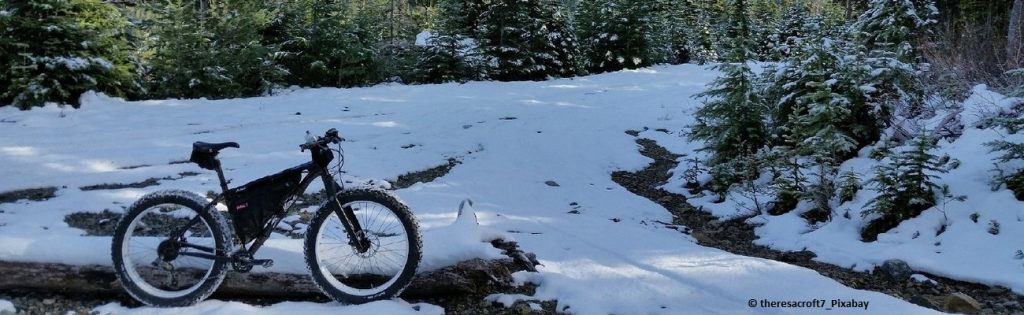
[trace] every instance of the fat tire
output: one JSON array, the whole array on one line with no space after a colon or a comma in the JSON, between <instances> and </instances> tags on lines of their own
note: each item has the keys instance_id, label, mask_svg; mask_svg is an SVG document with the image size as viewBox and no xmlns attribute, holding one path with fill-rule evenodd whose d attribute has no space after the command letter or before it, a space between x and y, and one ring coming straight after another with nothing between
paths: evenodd
<instances>
[{"instance_id":1,"label":"fat tire","mask_svg":"<svg viewBox=\"0 0 1024 315\"><path fill-rule=\"evenodd\" d=\"M422 243L418 224L408 207L396 197L382 190L372 189L353 189L340 192L336 196L341 205L359 201L368 201L377 203L386 207L400 220L407 235L409 247L409 256L406 263L397 279L391 286L376 294L368 295L354 295L346 293L336 288L326 279L327 275L321 273L315 254L316 250L317 235L328 217L335 213L329 202L321 206L314 216L306 233L304 244L304 257L308 270L316 286L326 295L334 300L344 303L353 304L360 304L397 297L411 282L419 266L422 255Z\"/></svg>"},{"instance_id":2,"label":"fat tire","mask_svg":"<svg viewBox=\"0 0 1024 315\"><path fill-rule=\"evenodd\" d=\"M191 192L179 190L164 190L145 195L129 207L125 214L120 220L115 230L111 250L111 254L115 273L122 287L130 295L137 300L147 305L158 307L174 307L194 305L210 296L219 286L223 281L226 275L228 264L223 261L214 261L210 276L205 279L196 290L182 296L171 298L166 298L155 296L141 288L129 277L122 255L122 246L128 228L132 221L144 211L161 204L173 204L189 208L199 214L209 227L214 238L216 249L219 253L231 253L234 246L228 233L233 231L224 216L213 207L209 209L204 209L208 201L197 194Z\"/></svg>"}]
</instances>

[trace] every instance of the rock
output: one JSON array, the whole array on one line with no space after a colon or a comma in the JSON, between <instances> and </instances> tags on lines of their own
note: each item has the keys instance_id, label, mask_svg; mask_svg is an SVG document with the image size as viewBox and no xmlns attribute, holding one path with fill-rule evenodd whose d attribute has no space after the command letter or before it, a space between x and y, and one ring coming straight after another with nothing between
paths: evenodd
<instances>
[{"instance_id":1,"label":"rock","mask_svg":"<svg viewBox=\"0 0 1024 315\"><path fill-rule=\"evenodd\" d=\"M979 302L964 293L957 292L946 296L946 300L942 308L945 312L968 314L972 315L981 313L981 306Z\"/></svg>"},{"instance_id":2,"label":"rock","mask_svg":"<svg viewBox=\"0 0 1024 315\"><path fill-rule=\"evenodd\" d=\"M929 299L919 295L915 295L908 299L908 302L924 307L932 309L937 309L938 307Z\"/></svg>"},{"instance_id":3,"label":"rock","mask_svg":"<svg viewBox=\"0 0 1024 315\"><path fill-rule=\"evenodd\" d=\"M658 202L661 203L669 203L673 201L673 197L667 195L659 198L658 197Z\"/></svg>"},{"instance_id":4,"label":"rock","mask_svg":"<svg viewBox=\"0 0 1024 315\"><path fill-rule=\"evenodd\" d=\"M996 285L988 289L987 292L990 295L1001 295L1006 293L1010 291L1008 288L1001 286Z\"/></svg>"},{"instance_id":5,"label":"rock","mask_svg":"<svg viewBox=\"0 0 1024 315\"><path fill-rule=\"evenodd\" d=\"M883 262L883 264L877 267L876 271L881 273L884 277L897 282L903 282L909 279L914 272L906 262L898 259L891 259Z\"/></svg>"},{"instance_id":6,"label":"rock","mask_svg":"<svg viewBox=\"0 0 1024 315\"><path fill-rule=\"evenodd\" d=\"M528 315L533 313L533 311L529 304L525 302L520 302L515 304L514 308L517 314L524 315Z\"/></svg>"}]
</instances>

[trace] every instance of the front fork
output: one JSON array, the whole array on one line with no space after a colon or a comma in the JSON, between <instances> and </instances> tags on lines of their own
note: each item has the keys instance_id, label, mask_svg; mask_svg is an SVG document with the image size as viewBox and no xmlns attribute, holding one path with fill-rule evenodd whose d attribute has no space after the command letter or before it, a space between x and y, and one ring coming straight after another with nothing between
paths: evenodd
<instances>
[{"instance_id":1,"label":"front fork","mask_svg":"<svg viewBox=\"0 0 1024 315\"><path fill-rule=\"evenodd\" d=\"M323 168L321 177L330 200L331 206L339 217L347 233L350 240L350 244L361 254L366 252L370 248L371 244L355 215L354 210L349 206L345 206L341 204L337 197L338 193L338 186L329 172Z\"/></svg>"}]
</instances>

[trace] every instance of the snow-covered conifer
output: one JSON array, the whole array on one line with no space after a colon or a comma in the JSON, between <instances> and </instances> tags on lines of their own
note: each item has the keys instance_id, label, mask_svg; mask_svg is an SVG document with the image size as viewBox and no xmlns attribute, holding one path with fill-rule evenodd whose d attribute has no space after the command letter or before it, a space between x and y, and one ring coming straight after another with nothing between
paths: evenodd
<instances>
[{"instance_id":1,"label":"snow-covered conifer","mask_svg":"<svg viewBox=\"0 0 1024 315\"><path fill-rule=\"evenodd\" d=\"M22 108L44 105L45 101L78 106L80 95L89 90L95 90L118 96L129 96L138 91L135 69L135 62L129 53L130 49L123 30L127 25L126 19L111 5L98 0L43 0L37 1L11 0L0 3L0 40L0 98L0 104L13 104Z\"/></svg>"},{"instance_id":2,"label":"snow-covered conifer","mask_svg":"<svg viewBox=\"0 0 1024 315\"><path fill-rule=\"evenodd\" d=\"M583 0L578 3L580 13L577 20L578 37L585 40L581 43L589 72L597 73L646 66L652 63L654 50L652 43L652 20L654 10L646 1L636 0Z\"/></svg>"},{"instance_id":3,"label":"snow-covered conifer","mask_svg":"<svg viewBox=\"0 0 1024 315\"><path fill-rule=\"evenodd\" d=\"M768 138L765 131L764 122L765 111L754 90L753 74L746 62L749 55L747 48L748 34L745 0L735 0L733 4L733 30L729 33L733 36L728 63L723 63L715 67L723 74L713 82L709 89L698 95L708 99L696 113L696 122L689 135L691 139L705 141L707 150L712 151L709 166L720 166L743 157L755 156L767 143ZM731 169L738 174L750 170L749 167L737 165Z\"/></svg>"},{"instance_id":4,"label":"snow-covered conifer","mask_svg":"<svg viewBox=\"0 0 1024 315\"><path fill-rule=\"evenodd\" d=\"M861 50L866 52L867 64L871 69L869 81L864 88L869 91L876 115L882 121L887 123L898 109L909 115L914 115L920 108L923 96L923 90L919 75L922 65L918 63L919 55L914 45L916 40L924 37L928 32L928 27L935 23L934 17L938 14L933 1L893 0L872 0L867 11L863 13L851 27L852 34Z\"/></svg>"}]
</instances>

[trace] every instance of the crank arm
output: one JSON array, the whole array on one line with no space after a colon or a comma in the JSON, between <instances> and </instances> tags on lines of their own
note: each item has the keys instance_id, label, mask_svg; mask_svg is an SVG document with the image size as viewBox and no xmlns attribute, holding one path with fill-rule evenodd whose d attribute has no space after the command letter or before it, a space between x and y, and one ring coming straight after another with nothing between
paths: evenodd
<instances>
[{"instance_id":1,"label":"crank arm","mask_svg":"<svg viewBox=\"0 0 1024 315\"><path fill-rule=\"evenodd\" d=\"M180 252L179 255L184 256L194 257L212 260L217 261L228 262L232 262L234 259L230 257L224 256L215 255L207 253L189 252Z\"/></svg>"}]
</instances>

